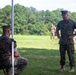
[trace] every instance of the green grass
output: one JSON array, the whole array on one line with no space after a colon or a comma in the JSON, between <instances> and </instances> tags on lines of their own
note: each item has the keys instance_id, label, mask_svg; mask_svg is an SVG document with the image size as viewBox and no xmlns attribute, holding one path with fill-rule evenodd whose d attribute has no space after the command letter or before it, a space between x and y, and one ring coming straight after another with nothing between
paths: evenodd
<instances>
[{"instance_id":1,"label":"green grass","mask_svg":"<svg viewBox=\"0 0 76 75\"><path fill-rule=\"evenodd\" d=\"M58 42L57 38L56 40L50 40L50 37L48 36L24 36L18 35L14 37L16 38L14 39L16 39L18 44L18 48L24 47L27 48L34 48L47 49L58 49L58 46L57 48L58 45L57 44ZM56 45L57 45L56 47L55 45Z\"/></svg>"},{"instance_id":2,"label":"green grass","mask_svg":"<svg viewBox=\"0 0 76 75\"><path fill-rule=\"evenodd\" d=\"M14 36L16 41L17 41L18 46L17 44L17 46L19 51L22 56L28 59L28 64L27 68L23 71L21 75L75 75L76 73L76 68L74 73L70 73L68 72L69 70L69 63L67 55L65 56L67 57L66 62L66 71L64 72L60 72L59 69L60 68L59 61L60 55L59 57L59 52L58 47L59 47L58 43L58 39L56 38L53 40L50 39L50 36L25 36L21 35L23 36L19 35L15 35L17 36ZM0 75L1 75L4 73L1 71Z\"/></svg>"}]
</instances>

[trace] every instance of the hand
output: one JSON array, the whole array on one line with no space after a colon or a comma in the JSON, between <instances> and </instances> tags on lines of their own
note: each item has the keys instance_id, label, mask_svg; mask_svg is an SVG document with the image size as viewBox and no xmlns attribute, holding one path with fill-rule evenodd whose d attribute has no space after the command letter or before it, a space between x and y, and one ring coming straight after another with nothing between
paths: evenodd
<instances>
[{"instance_id":1,"label":"hand","mask_svg":"<svg viewBox=\"0 0 76 75\"><path fill-rule=\"evenodd\" d=\"M18 50L14 52L14 57L20 57L20 52L19 54Z\"/></svg>"},{"instance_id":2,"label":"hand","mask_svg":"<svg viewBox=\"0 0 76 75\"><path fill-rule=\"evenodd\" d=\"M69 39L73 39L74 35L70 35L72 36L69 36Z\"/></svg>"}]
</instances>

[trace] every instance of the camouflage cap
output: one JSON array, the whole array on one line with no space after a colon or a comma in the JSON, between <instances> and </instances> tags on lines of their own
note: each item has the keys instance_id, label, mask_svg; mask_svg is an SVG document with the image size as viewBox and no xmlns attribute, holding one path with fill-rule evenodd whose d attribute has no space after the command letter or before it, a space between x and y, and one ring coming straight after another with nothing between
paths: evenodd
<instances>
[{"instance_id":1,"label":"camouflage cap","mask_svg":"<svg viewBox=\"0 0 76 75\"><path fill-rule=\"evenodd\" d=\"M69 12L67 10L63 10L62 12L61 10L61 15L64 16Z\"/></svg>"}]
</instances>

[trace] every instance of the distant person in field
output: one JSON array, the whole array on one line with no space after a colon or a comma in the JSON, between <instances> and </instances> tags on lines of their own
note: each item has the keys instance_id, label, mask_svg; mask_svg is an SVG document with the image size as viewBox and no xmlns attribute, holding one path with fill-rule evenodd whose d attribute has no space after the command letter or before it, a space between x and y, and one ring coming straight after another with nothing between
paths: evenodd
<instances>
[{"instance_id":1,"label":"distant person in field","mask_svg":"<svg viewBox=\"0 0 76 75\"><path fill-rule=\"evenodd\" d=\"M10 26L3 26L3 33L1 37L0 38L0 66L1 64L3 68L6 68L6 75L12 75L11 73L12 59L12 40L14 43L14 66L16 67L15 74L14 75L18 75L26 68L27 64L27 59L23 57L22 58L18 50L17 49L17 45L15 40L10 38L11 30Z\"/></svg>"},{"instance_id":2,"label":"distant person in field","mask_svg":"<svg viewBox=\"0 0 76 75\"><path fill-rule=\"evenodd\" d=\"M56 27L52 24L50 30L51 30L50 33L51 33L50 38L53 39L54 39L55 34L56 30Z\"/></svg>"},{"instance_id":3,"label":"distant person in field","mask_svg":"<svg viewBox=\"0 0 76 75\"><path fill-rule=\"evenodd\" d=\"M65 55L67 50L67 53L69 58L69 62L70 68L69 72L74 72L75 59L74 58L74 39L73 41L74 34L73 33L75 28L76 30L76 22L70 19L69 16L69 12L66 10L62 11L61 10L62 15L61 13L63 20L61 20L58 24L56 29L57 37L59 38L60 42L59 41L60 47L60 62L61 68L60 66L60 71L65 71L65 61L66 63L65 59L66 61ZM60 30L61 34L59 32Z\"/></svg>"}]
</instances>

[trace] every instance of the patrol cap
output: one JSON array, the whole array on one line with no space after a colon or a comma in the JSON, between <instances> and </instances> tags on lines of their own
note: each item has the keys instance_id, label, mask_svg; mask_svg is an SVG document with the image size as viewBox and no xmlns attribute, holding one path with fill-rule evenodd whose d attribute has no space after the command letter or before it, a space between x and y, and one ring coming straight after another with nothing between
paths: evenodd
<instances>
[{"instance_id":1,"label":"patrol cap","mask_svg":"<svg viewBox=\"0 0 76 75\"><path fill-rule=\"evenodd\" d=\"M2 26L3 31L10 30L11 30L11 29L10 25L6 26Z\"/></svg>"},{"instance_id":2,"label":"patrol cap","mask_svg":"<svg viewBox=\"0 0 76 75\"><path fill-rule=\"evenodd\" d=\"M63 10L62 12L61 10L61 15L64 16L69 12L67 10Z\"/></svg>"}]
</instances>

